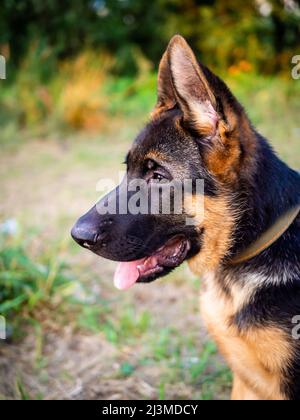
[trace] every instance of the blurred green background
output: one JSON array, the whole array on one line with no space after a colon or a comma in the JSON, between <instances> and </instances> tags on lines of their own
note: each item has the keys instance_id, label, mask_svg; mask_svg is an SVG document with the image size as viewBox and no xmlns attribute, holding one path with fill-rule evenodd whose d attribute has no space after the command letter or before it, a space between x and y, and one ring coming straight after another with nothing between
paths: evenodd
<instances>
[{"instance_id":1,"label":"blurred green background","mask_svg":"<svg viewBox=\"0 0 300 420\"><path fill-rule=\"evenodd\" d=\"M292 57L300 54L300 5L296 0L218 0L214 1L194 0L116 0L74 1L2 0L0 16L0 54L6 58L6 80L0 80L0 189L0 314L7 320L7 341L0 340L0 398L5 399L108 399L120 398L189 399L227 399L230 391L231 376L202 325L199 315L198 298L202 280L194 277L185 264L168 277L147 286L138 285L124 294L112 288L112 278L115 264L96 257L72 243L68 234L73 222L97 200L96 183L103 177L116 179L126 152L138 131L146 121L156 99L156 73L160 58L171 36L179 32L190 42L200 60L225 79L261 133L269 138L282 158L295 168L300 168L300 79L292 79Z\"/></svg>"}]
</instances>

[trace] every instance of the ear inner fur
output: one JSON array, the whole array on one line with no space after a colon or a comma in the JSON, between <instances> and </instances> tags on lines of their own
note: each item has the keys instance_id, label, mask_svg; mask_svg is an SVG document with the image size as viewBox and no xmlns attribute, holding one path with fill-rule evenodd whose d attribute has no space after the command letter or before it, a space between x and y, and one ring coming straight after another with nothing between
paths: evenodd
<instances>
[{"instance_id":1,"label":"ear inner fur","mask_svg":"<svg viewBox=\"0 0 300 420\"><path fill-rule=\"evenodd\" d=\"M157 99L157 103L151 115L153 119L160 115L161 113L173 108L176 104L176 99L174 91L170 68L168 60L168 55L166 51L161 59L158 72L157 91L158 98Z\"/></svg>"},{"instance_id":2,"label":"ear inner fur","mask_svg":"<svg viewBox=\"0 0 300 420\"><path fill-rule=\"evenodd\" d=\"M167 50L174 90L177 100L183 112L185 120L189 122L195 129L204 135L211 136L215 134L218 120L218 115L216 111L216 100L212 91L192 51L184 39L179 36L174 36L170 42Z\"/></svg>"}]
</instances>

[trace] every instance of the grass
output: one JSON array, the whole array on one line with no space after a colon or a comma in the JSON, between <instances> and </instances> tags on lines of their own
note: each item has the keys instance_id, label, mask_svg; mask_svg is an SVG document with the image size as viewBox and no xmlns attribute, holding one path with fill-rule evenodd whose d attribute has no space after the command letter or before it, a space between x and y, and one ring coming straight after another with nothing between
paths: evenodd
<instances>
[{"instance_id":1,"label":"grass","mask_svg":"<svg viewBox=\"0 0 300 420\"><path fill-rule=\"evenodd\" d=\"M58 260L56 256L51 258L47 257L38 262L32 259L25 250L25 244L20 243L20 240L16 241L2 236L0 239L0 281L1 285L0 304L0 313L10 321L18 315L21 319L26 314L32 314L41 305L51 304L58 296L59 300L57 303L61 302L62 298L67 294L71 284L71 279L67 276L65 263Z\"/></svg>"},{"instance_id":2,"label":"grass","mask_svg":"<svg viewBox=\"0 0 300 420\"><path fill-rule=\"evenodd\" d=\"M54 121L58 114L46 128L43 124L20 126L20 116L25 110L14 110L12 94L18 85L1 94L3 131L1 137L0 182L3 199L0 205L0 283L0 314L5 315L13 332L10 343L0 343L0 350L5 351L5 357L0 362L0 398L7 399L87 398L92 399L110 398L203 399L226 399L229 395L231 376L215 347L200 326L198 310L198 296L202 281L192 275L185 264L168 277L148 286L137 286L124 294L113 289L112 280L115 264L96 257L79 247L68 238L73 221L98 199L96 184L101 177L116 177L126 152L136 133L141 128L154 101L155 75L141 74L136 80L126 79L113 80L105 75L105 83L101 94L110 99L105 107L100 134L85 131L74 133L72 129ZM270 139L281 157L296 168L300 168L299 123L300 101L300 82L247 74L227 78L230 86L244 105L257 128ZM3 224L9 220L15 221L20 230L13 235L3 232ZM59 89L51 87L56 96Z\"/></svg>"}]
</instances>

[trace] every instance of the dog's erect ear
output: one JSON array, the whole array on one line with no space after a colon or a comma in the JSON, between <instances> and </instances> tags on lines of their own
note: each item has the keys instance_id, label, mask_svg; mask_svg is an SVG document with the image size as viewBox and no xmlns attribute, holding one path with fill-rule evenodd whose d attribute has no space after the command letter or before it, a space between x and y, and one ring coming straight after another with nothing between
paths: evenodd
<instances>
[{"instance_id":1,"label":"dog's erect ear","mask_svg":"<svg viewBox=\"0 0 300 420\"><path fill-rule=\"evenodd\" d=\"M216 99L201 68L198 63L193 52L182 36L176 35L171 40L167 49L173 87L177 101L184 114L184 119L198 132L205 136L213 136L216 132L218 120L218 114L216 110Z\"/></svg>"},{"instance_id":2,"label":"dog's erect ear","mask_svg":"<svg viewBox=\"0 0 300 420\"><path fill-rule=\"evenodd\" d=\"M216 100L204 74L187 42L180 36L176 35L171 40L161 60L158 73L158 98L156 106L152 114L153 117L173 108L178 105L183 112L184 118L194 129L203 135L211 136L215 134L217 125L218 117L216 110Z\"/></svg>"},{"instance_id":3,"label":"dog's erect ear","mask_svg":"<svg viewBox=\"0 0 300 420\"><path fill-rule=\"evenodd\" d=\"M198 63L193 52L182 36L177 35L172 38L160 63L158 82L158 102L152 115L155 117L177 105L182 111L183 119L187 129L191 128L199 135L199 139L206 138L209 142L204 143L210 147L205 148L203 156L210 171L220 179L226 182L231 182L237 179L243 163L243 167L251 161L256 147L256 138L251 125L242 107L229 90L225 83L204 66ZM247 156L243 155L243 151L247 151Z\"/></svg>"},{"instance_id":4,"label":"dog's erect ear","mask_svg":"<svg viewBox=\"0 0 300 420\"><path fill-rule=\"evenodd\" d=\"M163 112L170 109L174 108L176 104L176 98L174 90L173 85L169 63L168 58L168 50L166 50L160 62L158 73L157 90L157 103L154 110L152 114L154 116Z\"/></svg>"}]
</instances>

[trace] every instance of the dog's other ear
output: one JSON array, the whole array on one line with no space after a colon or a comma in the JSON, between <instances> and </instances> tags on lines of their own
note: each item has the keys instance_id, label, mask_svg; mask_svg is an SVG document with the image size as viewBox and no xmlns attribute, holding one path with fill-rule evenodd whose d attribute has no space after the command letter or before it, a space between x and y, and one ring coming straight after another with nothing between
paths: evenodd
<instances>
[{"instance_id":1,"label":"dog's other ear","mask_svg":"<svg viewBox=\"0 0 300 420\"><path fill-rule=\"evenodd\" d=\"M158 73L157 88L157 103L152 113L153 118L154 117L159 114L170 109L174 108L176 104L176 98L174 90L173 85L170 68L168 60L168 50L166 50L160 62Z\"/></svg>"},{"instance_id":2,"label":"dog's other ear","mask_svg":"<svg viewBox=\"0 0 300 420\"><path fill-rule=\"evenodd\" d=\"M184 118L193 129L203 136L214 136L216 132L218 121L218 117L216 99L202 70L197 61L193 52L185 40L181 36L177 35L171 39L167 50L173 88L178 103L183 112Z\"/></svg>"}]
</instances>

